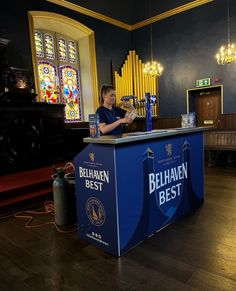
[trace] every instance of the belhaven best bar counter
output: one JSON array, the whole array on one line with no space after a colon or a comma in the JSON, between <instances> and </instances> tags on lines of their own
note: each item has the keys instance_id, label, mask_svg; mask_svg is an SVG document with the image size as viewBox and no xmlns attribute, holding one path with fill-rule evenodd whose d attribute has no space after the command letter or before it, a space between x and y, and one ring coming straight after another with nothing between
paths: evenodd
<instances>
[{"instance_id":1,"label":"belhaven best bar counter","mask_svg":"<svg viewBox=\"0 0 236 291\"><path fill-rule=\"evenodd\" d=\"M141 132L125 134L121 136L103 136L99 138L85 138L83 142L90 143L74 159L76 181L77 215L80 238L89 242L116 256L121 256L129 250L178 218L192 211L204 203L204 163L203 132L205 128L181 128L166 130L155 130L148 132Z\"/></svg>"}]
</instances>

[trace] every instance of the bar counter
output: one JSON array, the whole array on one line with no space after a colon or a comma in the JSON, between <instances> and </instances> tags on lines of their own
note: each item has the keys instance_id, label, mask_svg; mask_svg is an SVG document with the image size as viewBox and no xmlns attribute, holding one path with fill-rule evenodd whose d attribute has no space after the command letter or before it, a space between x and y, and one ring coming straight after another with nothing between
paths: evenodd
<instances>
[{"instance_id":1,"label":"bar counter","mask_svg":"<svg viewBox=\"0 0 236 291\"><path fill-rule=\"evenodd\" d=\"M155 130L148 132L135 132L124 134L120 136L103 136L99 138L84 138L84 142L89 144L74 159L76 181L77 215L80 238L89 242L116 256L121 256L138 244L182 216L194 210L204 203L204 163L203 132L205 128L196 127L194 128L180 128L160 130Z\"/></svg>"}]
</instances>

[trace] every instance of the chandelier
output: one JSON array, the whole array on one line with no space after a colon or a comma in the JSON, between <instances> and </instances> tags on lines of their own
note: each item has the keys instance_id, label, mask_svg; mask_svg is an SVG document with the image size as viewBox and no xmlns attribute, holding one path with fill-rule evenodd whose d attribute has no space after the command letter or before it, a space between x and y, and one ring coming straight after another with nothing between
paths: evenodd
<instances>
[{"instance_id":1,"label":"chandelier","mask_svg":"<svg viewBox=\"0 0 236 291\"><path fill-rule=\"evenodd\" d=\"M162 74L163 70L163 68L160 63L157 62L152 60L153 61L145 63L143 71L144 73L145 74L153 76L160 76Z\"/></svg>"},{"instance_id":2,"label":"chandelier","mask_svg":"<svg viewBox=\"0 0 236 291\"><path fill-rule=\"evenodd\" d=\"M163 72L163 68L161 64L157 61L154 61L153 58L153 47L152 30L152 22L150 25L150 36L151 54L151 61L145 63L143 71L144 74L152 76L161 76L162 72ZM151 16L151 9L150 0L149 2L149 8L150 18Z\"/></svg>"},{"instance_id":3,"label":"chandelier","mask_svg":"<svg viewBox=\"0 0 236 291\"><path fill-rule=\"evenodd\" d=\"M227 14L228 32L228 43L226 47L225 46L221 46L221 47L217 53L216 55L216 59L218 64L223 65L231 63L236 63L236 49L234 44L231 44L230 37L230 30L229 11L229 0L227 0Z\"/></svg>"}]
</instances>

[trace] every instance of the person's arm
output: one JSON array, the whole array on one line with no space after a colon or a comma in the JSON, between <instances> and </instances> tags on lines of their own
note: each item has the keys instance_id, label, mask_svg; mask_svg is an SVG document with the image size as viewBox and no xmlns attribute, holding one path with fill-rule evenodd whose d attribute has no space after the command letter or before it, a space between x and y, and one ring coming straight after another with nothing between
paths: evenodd
<instances>
[{"instance_id":1,"label":"person's arm","mask_svg":"<svg viewBox=\"0 0 236 291\"><path fill-rule=\"evenodd\" d=\"M132 121L132 119L127 116L127 117L122 118L117 120L114 122L110 124L102 123L100 123L99 128L102 133L105 134L109 133L111 131L117 127L121 124L124 123L128 123L129 125Z\"/></svg>"}]
</instances>

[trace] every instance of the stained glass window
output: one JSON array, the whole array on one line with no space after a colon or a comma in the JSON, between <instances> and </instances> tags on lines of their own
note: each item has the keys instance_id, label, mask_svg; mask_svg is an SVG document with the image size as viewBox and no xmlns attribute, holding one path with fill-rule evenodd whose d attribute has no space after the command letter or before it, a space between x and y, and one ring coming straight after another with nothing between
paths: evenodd
<instances>
[{"instance_id":1,"label":"stained glass window","mask_svg":"<svg viewBox=\"0 0 236 291\"><path fill-rule=\"evenodd\" d=\"M40 88L40 98L42 102L53 103L55 103L54 104L59 102L59 96L58 91L59 93L58 82L58 76L57 69L56 65L46 61L38 61L38 69Z\"/></svg>"},{"instance_id":2,"label":"stained glass window","mask_svg":"<svg viewBox=\"0 0 236 291\"><path fill-rule=\"evenodd\" d=\"M46 32L44 36L45 46L45 51L46 57L47 59L51 59L54 60L55 58L55 57L54 40L52 35L47 33Z\"/></svg>"},{"instance_id":3,"label":"stained glass window","mask_svg":"<svg viewBox=\"0 0 236 291\"><path fill-rule=\"evenodd\" d=\"M36 52L38 67L40 101L54 104L57 103L65 103L65 123L74 123L82 120L81 93L80 83L78 54L77 43L76 41L65 36L50 31L36 30L35 33L35 40Z\"/></svg>"},{"instance_id":4,"label":"stained glass window","mask_svg":"<svg viewBox=\"0 0 236 291\"><path fill-rule=\"evenodd\" d=\"M67 55L66 40L62 38L59 38L58 41L58 45L59 59L60 61L65 62L67 61Z\"/></svg>"},{"instance_id":5,"label":"stained glass window","mask_svg":"<svg viewBox=\"0 0 236 291\"><path fill-rule=\"evenodd\" d=\"M80 94L79 81L78 70L75 68L69 65L64 65L66 66L60 66L60 76L61 86L64 104L65 104L65 122L76 122L80 120L81 118Z\"/></svg>"},{"instance_id":6,"label":"stained glass window","mask_svg":"<svg viewBox=\"0 0 236 291\"><path fill-rule=\"evenodd\" d=\"M43 41L42 33L38 31L35 31L35 35L34 33L35 39L36 55L38 57L44 57Z\"/></svg>"},{"instance_id":7,"label":"stained glass window","mask_svg":"<svg viewBox=\"0 0 236 291\"><path fill-rule=\"evenodd\" d=\"M69 40L68 43L68 50L69 62L74 63L78 62L77 61L77 60L76 53L77 55L76 49L76 45L75 41L71 40Z\"/></svg>"}]
</instances>

